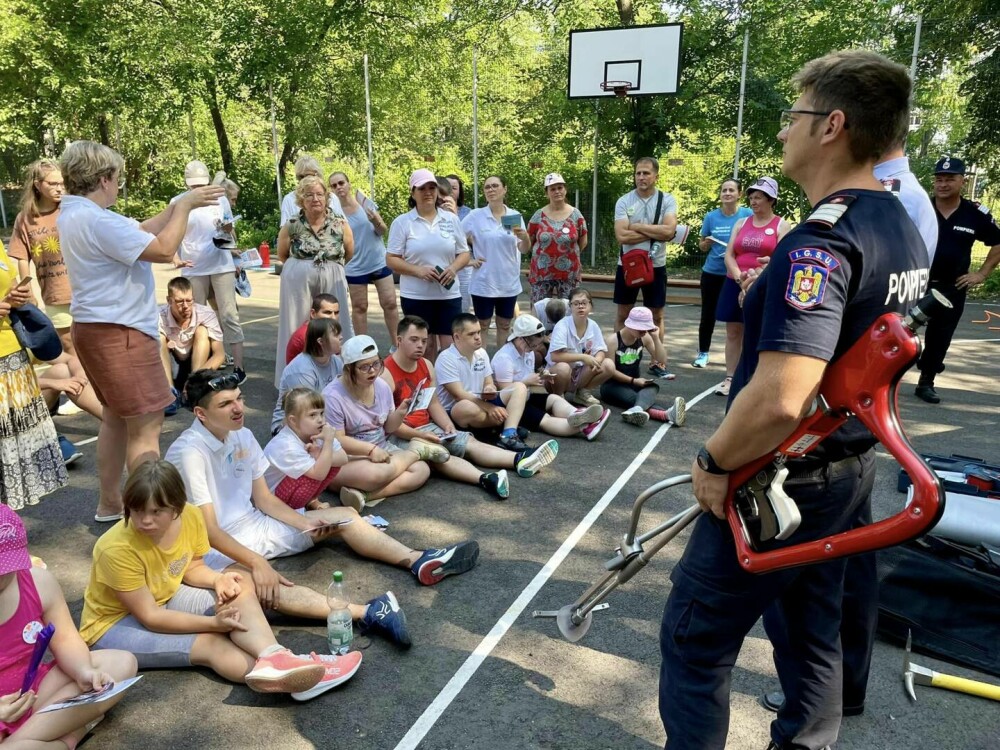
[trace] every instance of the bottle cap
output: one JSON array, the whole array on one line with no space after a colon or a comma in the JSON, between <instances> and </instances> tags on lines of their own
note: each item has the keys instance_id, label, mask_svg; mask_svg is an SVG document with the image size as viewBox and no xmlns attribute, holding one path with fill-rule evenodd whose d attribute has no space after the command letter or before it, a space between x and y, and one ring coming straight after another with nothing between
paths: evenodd
<instances>
[{"instance_id":1,"label":"bottle cap","mask_svg":"<svg viewBox=\"0 0 1000 750\"><path fill-rule=\"evenodd\" d=\"M333 580L338 583L342 583L343 579L343 573L340 571L335 571L333 574Z\"/></svg>"}]
</instances>

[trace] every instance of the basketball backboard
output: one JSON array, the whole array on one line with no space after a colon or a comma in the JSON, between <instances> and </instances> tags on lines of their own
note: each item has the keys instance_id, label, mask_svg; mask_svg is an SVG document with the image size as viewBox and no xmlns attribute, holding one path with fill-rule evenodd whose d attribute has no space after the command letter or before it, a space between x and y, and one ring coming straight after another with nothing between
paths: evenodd
<instances>
[{"instance_id":1,"label":"basketball backboard","mask_svg":"<svg viewBox=\"0 0 1000 750\"><path fill-rule=\"evenodd\" d=\"M642 96L676 94L679 86L681 44L683 23L582 30L571 30L570 35L568 89L568 98L573 99L615 96L614 90L602 90L601 84L607 81L627 81L633 85L627 93L631 96Z\"/></svg>"}]
</instances>

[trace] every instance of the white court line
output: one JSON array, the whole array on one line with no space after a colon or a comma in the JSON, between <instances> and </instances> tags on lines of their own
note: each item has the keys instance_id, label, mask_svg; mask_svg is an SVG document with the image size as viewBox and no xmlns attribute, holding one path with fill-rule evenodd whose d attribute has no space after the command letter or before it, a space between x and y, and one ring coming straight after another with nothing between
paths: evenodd
<instances>
[{"instance_id":1,"label":"white court line","mask_svg":"<svg viewBox=\"0 0 1000 750\"><path fill-rule=\"evenodd\" d=\"M275 319L279 317L279 314L273 315L248 321L239 323L242 326L244 326L256 323L263 322Z\"/></svg>"},{"instance_id":2,"label":"white court line","mask_svg":"<svg viewBox=\"0 0 1000 750\"><path fill-rule=\"evenodd\" d=\"M96 436L75 442L74 446L86 445L97 441L99 437Z\"/></svg>"},{"instance_id":3,"label":"white court line","mask_svg":"<svg viewBox=\"0 0 1000 750\"><path fill-rule=\"evenodd\" d=\"M1000 342L1000 339L996 338L994 339L954 339L952 343L966 344L964 343L991 343Z\"/></svg>"},{"instance_id":4,"label":"white court line","mask_svg":"<svg viewBox=\"0 0 1000 750\"><path fill-rule=\"evenodd\" d=\"M394 750L414 750L461 691L531 601L590 528L652 452L672 425L668 423L660 427L621 475L609 488L510 606L446 685L396 746ZM689 409L716 390L718 384L702 392L688 403Z\"/></svg>"}]
</instances>

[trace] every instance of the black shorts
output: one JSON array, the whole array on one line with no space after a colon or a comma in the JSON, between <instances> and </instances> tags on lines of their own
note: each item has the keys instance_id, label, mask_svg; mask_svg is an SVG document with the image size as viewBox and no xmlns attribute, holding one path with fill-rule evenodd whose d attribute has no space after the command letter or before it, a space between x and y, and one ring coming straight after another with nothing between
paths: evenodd
<instances>
[{"instance_id":1,"label":"black shorts","mask_svg":"<svg viewBox=\"0 0 1000 750\"><path fill-rule=\"evenodd\" d=\"M743 323L742 309L739 302L739 297L741 290L739 285L732 279L727 277L724 282L719 295L716 310L716 320L728 323Z\"/></svg>"},{"instance_id":2,"label":"black shorts","mask_svg":"<svg viewBox=\"0 0 1000 750\"><path fill-rule=\"evenodd\" d=\"M547 414L546 407L549 394L543 393L530 393L527 400L526 404L519 426L531 431L540 431L542 421ZM472 433L477 440L488 443L496 443L503 427L491 427L480 429L473 429ZM501 398L498 394L494 399L488 402L505 408Z\"/></svg>"},{"instance_id":3,"label":"black shorts","mask_svg":"<svg viewBox=\"0 0 1000 750\"><path fill-rule=\"evenodd\" d=\"M392 275L392 271L386 266L384 266L380 269L371 273L356 275L346 275L346 280L349 285L363 285L367 286L369 283L373 283L381 279Z\"/></svg>"},{"instance_id":4,"label":"black shorts","mask_svg":"<svg viewBox=\"0 0 1000 750\"><path fill-rule=\"evenodd\" d=\"M517 295L506 297L485 297L474 294L471 295L476 318L480 320L488 320L493 317L494 311L498 318L511 320L514 316L515 306L517 302Z\"/></svg>"},{"instance_id":5,"label":"black shorts","mask_svg":"<svg viewBox=\"0 0 1000 750\"><path fill-rule=\"evenodd\" d=\"M428 323L429 334L452 336L452 323L455 317L462 313L462 301L461 297L451 299L435 300L427 300L402 297L400 299L403 314L418 316Z\"/></svg>"},{"instance_id":6,"label":"black shorts","mask_svg":"<svg viewBox=\"0 0 1000 750\"><path fill-rule=\"evenodd\" d=\"M648 284L643 286L630 287L625 284L622 266L618 265L616 270L613 302L619 305L635 305L641 289L644 306L651 309L661 309L665 307L666 301L667 271L665 267L654 267L654 280Z\"/></svg>"}]
</instances>

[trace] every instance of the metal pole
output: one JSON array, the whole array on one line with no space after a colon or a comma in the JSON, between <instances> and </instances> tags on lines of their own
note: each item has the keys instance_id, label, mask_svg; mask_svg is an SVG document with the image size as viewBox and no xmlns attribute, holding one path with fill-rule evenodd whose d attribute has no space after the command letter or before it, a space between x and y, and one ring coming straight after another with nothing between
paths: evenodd
<instances>
[{"instance_id":1,"label":"metal pole","mask_svg":"<svg viewBox=\"0 0 1000 750\"><path fill-rule=\"evenodd\" d=\"M279 214L281 209L282 195L279 154L278 147L278 139L276 125L276 119L275 106L273 96L273 87L269 84L270 113L272 137L272 148L276 172L276 185Z\"/></svg>"},{"instance_id":2,"label":"metal pole","mask_svg":"<svg viewBox=\"0 0 1000 750\"><path fill-rule=\"evenodd\" d=\"M113 114L113 121L115 132L115 150L121 155L121 140L120 119L118 114ZM122 187L122 196L123 200L128 200L128 183L126 179Z\"/></svg>"},{"instance_id":3,"label":"metal pole","mask_svg":"<svg viewBox=\"0 0 1000 750\"><path fill-rule=\"evenodd\" d=\"M369 78L368 55L364 54L364 72L366 107L367 135L368 159L369 196L374 201L374 171L373 152L372 129L371 108L370 87Z\"/></svg>"},{"instance_id":4,"label":"metal pole","mask_svg":"<svg viewBox=\"0 0 1000 750\"><path fill-rule=\"evenodd\" d=\"M472 57L472 71L473 79L472 83L473 105L473 126L472 130L473 140L473 194L474 208L478 208L478 189L479 185L478 170L478 84L477 51L473 46Z\"/></svg>"},{"instance_id":5,"label":"metal pole","mask_svg":"<svg viewBox=\"0 0 1000 750\"><path fill-rule=\"evenodd\" d=\"M918 57L922 27L922 15L918 14L916 23L915 34L910 70L911 84L911 91L915 89Z\"/></svg>"},{"instance_id":6,"label":"metal pole","mask_svg":"<svg viewBox=\"0 0 1000 750\"><path fill-rule=\"evenodd\" d=\"M599 130L599 100L595 100L595 121L593 167L591 224L589 228L590 263L592 269L596 264L597 226L598 169L598 158L599 148L598 144Z\"/></svg>"},{"instance_id":7,"label":"metal pole","mask_svg":"<svg viewBox=\"0 0 1000 750\"><path fill-rule=\"evenodd\" d=\"M191 152L191 159L193 160L197 159L196 136L193 121L193 114L189 108L188 113L189 136Z\"/></svg>"},{"instance_id":8,"label":"metal pole","mask_svg":"<svg viewBox=\"0 0 1000 750\"><path fill-rule=\"evenodd\" d=\"M5 229L8 227L4 200L2 190L0 190L0 218Z\"/></svg>"},{"instance_id":9,"label":"metal pole","mask_svg":"<svg viewBox=\"0 0 1000 750\"><path fill-rule=\"evenodd\" d=\"M745 98L745 89L749 41L749 29L746 29L744 38L739 97L737 129L735 147L733 175L734 179L739 178L740 147L742 134L742 127Z\"/></svg>"}]
</instances>

